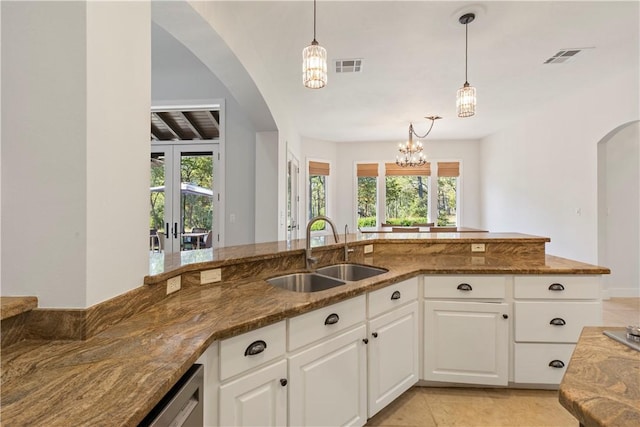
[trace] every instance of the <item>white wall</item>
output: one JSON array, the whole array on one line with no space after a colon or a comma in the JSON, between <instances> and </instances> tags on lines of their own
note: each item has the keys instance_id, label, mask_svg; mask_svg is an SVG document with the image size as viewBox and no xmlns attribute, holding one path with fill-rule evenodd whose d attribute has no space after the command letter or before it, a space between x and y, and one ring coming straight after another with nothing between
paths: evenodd
<instances>
[{"instance_id":1,"label":"white wall","mask_svg":"<svg viewBox=\"0 0 640 427\"><path fill-rule=\"evenodd\" d=\"M137 145L148 141L150 68L149 3L19 2L2 2L2 122L2 256L2 295L37 295L41 307L83 308L141 285L149 267L146 258L146 234L148 186L148 151Z\"/></svg>"},{"instance_id":2,"label":"white wall","mask_svg":"<svg viewBox=\"0 0 640 427\"><path fill-rule=\"evenodd\" d=\"M255 164L256 130L242 108L221 81L194 55L172 36L159 26L152 24L152 105L163 105L174 104L178 100L182 105L210 103L212 99L225 98L225 168L224 211L220 213L224 219L224 246L253 243L255 235ZM270 226L275 230L275 223ZM232 214L235 219L231 222Z\"/></svg>"},{"instance_id":3,"label":"white wall","mask_svg":"<svg viewBox=\"0 0 640 427\"><path fill-rule=\"evenodd\" d=\"M279 173L278 164L278 132L259 132L256 136L255 159L255 173L256 177L255 186L255 243L275 241L278 240L278 228L275 226L278 222L278 200L276 196L278 193L278 177Z\"/></svg>"},{"instance_id":4,"label":"white wall","mask_svg":"<svg viewBox=\"0 0 640 427\"><path fill-rule=\"evenodd\" d=\"M598 144L598 159L599 231L599 262L611 268L611 274L605 277L605 288L610 296L621 297L640 297L640 241L638 237L640 230L640 122L635 122L615 131Z\"/></svg>"},{"instance_id":5,"label":"white wall","mask_svg":"<svg viewBox=\"0 0 640 427\"><path fill-rule=\"evenodd\" d=\"M315 160L322 159L332 162L329 192L329 215L342 230L345 223L351 230L357 230L356 209L356 189L355 166L356 162L394 162L399 141L385 142L363 142L337 143L307 139L303 139L303 159L311 158ZM425 139L424 150L429 161L460 161L462 165L461 172L461 196L460 217L462 226L476 227L480 225L479 207L480 203L479 192L479 140L463 140L442 141ZM308 188L308 177L305 170L303 185L305 189L305 207Z\"/></svg>"},{"instance_id":6,"label":"white wall","mask_svg":"<svg viewBox=\"0 0 640 427\"><path fill-rule=\"evenodd\" d=\"M547 253L597 264L597 143L612 130L625 123L638 119L638 69L616 72L612 68L612 74L593 84L589 91L574 92L556 100L536 113L505 129L481 140L481 194L482 206L481 225L491 231L514 231L550 237L551 241L547 246Z\"/></svg>"}]
</instances>

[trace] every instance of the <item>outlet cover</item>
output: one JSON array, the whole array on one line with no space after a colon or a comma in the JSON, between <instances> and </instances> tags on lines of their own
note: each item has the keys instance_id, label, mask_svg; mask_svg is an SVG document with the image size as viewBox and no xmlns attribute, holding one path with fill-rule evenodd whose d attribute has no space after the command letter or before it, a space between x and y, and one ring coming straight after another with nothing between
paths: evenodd
<instances>
[{"instance_id":1,"label":"outlet cover","mask_svg":"<svg viewBox=\"0 0 640 427\"><path fill-rule=\"evenodd\" d=\"M483 243L472 243L471 246L471 252L485 252L485 244Z\"/></svg>"},{"instance_id":2,"label":"outlet cover","mask_svg":"<svg viewBox=\"0 0 640 427\"><path fill-rule=\"evenodd\" d=\"M222 280L222 275L221 268L216 268L218 269L213 269L200 272L200 284L206 284L210 283L219 282Z\"/></svg>"},{"instance_id":3,"label":"outlet cover","mask_svg":"<svg viewBox=\"0 0 640 427\"><path fill-rule=\"evenodd\" d=\"M177 276L167 280L167 295L168 295L177 291L181 289L181 276Z\"/></svg>"},{"instance_id":4,"label":"outlet cover","mask_svg":"<svg viewBox=\"0 0 640 427\"><path fill-rule=\"evenodd\" d=\"M364 253L367 254L373 253L374 249L372 244L368 245L365 245L364 248Z\"/></svg>"}]
</instances>

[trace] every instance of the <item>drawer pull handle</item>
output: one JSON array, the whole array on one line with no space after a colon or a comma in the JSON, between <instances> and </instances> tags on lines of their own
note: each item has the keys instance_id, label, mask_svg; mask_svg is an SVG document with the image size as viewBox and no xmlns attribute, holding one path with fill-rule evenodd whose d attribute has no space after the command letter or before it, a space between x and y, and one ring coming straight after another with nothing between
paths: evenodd
<instances>
[{"instance_id":1,"label":"drawer pull handle","mask_svg":"<svg viewBox=\"0 0 640 427\"><path fill-rule=\"evenodd\" d=\"M365 338L362 340L364 344L368 344L369 340L366 338Z\"/></svg>"},{"instance_id":2,"label":"drawer pull handle","mask_svg":"<svg viewBox=\"0 0 640 427\"><path fill-rule=\"evenodd\" d=\"M564 362L563 362L560 360L551 360L553 361L549 362L549 367L558 368L564 368L565 366Z\"/></svg>"},{"instance_id":3,"label":"drawer pull handle","mask_svg":"<svg viewBox=\"0 0 640 427\"><path fill-rule=\"evenodd\" d=\"M559 283L554 283L550 285L548 289L551 291L564 291L565 289L563 285Z\"/></svg>"},{"instance_id":4,"label":"drawer pull handle","mask_svg":"<svg viewBox=\"0 0 640 427\"><path fill-rule=\"evenodd\" d=\"M401 293L397 290L392 293L391 300L399 300L401 297Z\"/></svg>"},{"instance_id":5,"label":"drawer pull handle","mask_svg":"<svg viewBox=\"0 0 640 427\"><path fill-rule=\"evenodd\" d=\"M564 319L560 318L554 318L550 321L550 325L559 326L567 325Z\"/></svg>"},{"instance_id":6,"label":"drawer pull handle","mask_svg":"<svg viewBox=\"0 0 640 427\"><path fill-rule=\"evenodd\" d=\"M267 346L266 342L262 340L258 340L250 344L245 351L244 355L246 356L250 356L259 354L263 352L267 347Z\"/></svg>"},{"instance_id":7,"label":"drawer pull handle","mask_svg":"<svg viewBox=\"0 0 640 427\"><path fill-rule=\"evenodd\" d=\"M457 288L458 290L463 291L472 291L472 286L466 283L462 283L457 286Z\"/></svg>"},{"instance_id":8,"label":"drawer pull handle","mask_svg":"<svg viewBox=\"0 0 640 427\"><path fill-rule=\"evenodd\" d=\"M281 386L286 386L288 383L287 379L283 378L279 380L281 381L280 382Z\"/></svg>"},{"instance_id":9,"label":"drawer pull handle","mask_svg":"<svg viewBox=\"0 0 640 427\"><path fill-rule=\"evenodd\" d=\"M334 313L332 313L326 318L324 324L326 325L330 325L338 323L339 319L339 318L338 314Z\"/></svg>"},{"instance_id":10,"label":"drawer pull handle","mask_svg":"<svg viewBox=\"0 0 640 427\"><path fill-rule=\"evenodd\" d=\"M373 332L372 335L375 339L376 338L378 337L378 333L377 332Z\"/></svg>"}]
</instances>

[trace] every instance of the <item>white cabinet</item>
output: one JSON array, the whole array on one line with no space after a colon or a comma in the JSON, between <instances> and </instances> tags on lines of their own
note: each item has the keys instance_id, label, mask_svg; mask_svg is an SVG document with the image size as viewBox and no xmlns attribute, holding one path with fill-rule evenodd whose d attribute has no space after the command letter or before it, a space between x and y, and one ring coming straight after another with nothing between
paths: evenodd
<instances>
[{"instance_id":1,"label":"white cabinet","mask_svg":"<svg viewBox=\"0 0 640 427\"><path fill-rule=\"evenodd\" d=\"M220 426L283 426L287 424L287 362L285 358L286 350L286 320L223 340L219 344L220 349L219 390L218 421Z\"/></svg>"},{"instance_id":2,"label":"white cabinet","mask_svg":"<svg viewBox=\"0 0 640 427\"><path fill-rule=\"evenodd\" d=\"M419 331L418 278L414 278L391 285L368 294L368 371L368 416L371 417L402 394L419 380L419 348L420 344Z\"/></svg>"},{"instance_id":3,"label":"white cabinet","mask_svg":"<svg viewBox=\"0 0 640 427\"><path fill-rule=\"evenodd\" d=\"M564 374L573 350L583 327L600 325L602 321L602 312L600 294L600 275L531 275L529 276L516 276L514 280L514 316L515 320L514 345L514 381L521 384L558 385Z\"/></svg>"},{"instance_id":4,"label":"white cabinet","mask_svg":"<svg viewBox=\"0 0 640 427\"><path fill-rule=\"evenodd\" d=\"M219 395L220 401L220 426L285 426L287 422L287 360L281 360L237 379L226 383L220 387Z\"/></svg>"},{"instance_id":5,"label":"white cabinet","mask_svg":"<svg viewBox=\"0 0 640 427\"><path fill-rule=\"evenodd\" d=\"M424 294L427 299L424 304L424 379L430 381L491 385L507 385L509 370L509 334L510 312L509 304L503 301L505 294L506 280L504 276L425 276Z\"/></svg>"},{"instance_id":6,"label":"white cabinet","mask_svg":"<svg viewBox=\"0 0 640 427\"><path fill-rule=\"evenodd\" d=\"M363 426L367 419L367 394L366 345L363 341L366 335L366 326L362 325L325 340L305 350L299 352L289 358L289 426Z\"/></svg>"},{"instance_id":7,"label":"white cabinet","mask_svg":"<svg viewBox=\"0 0 640 427\"><path fill-rule=\"evenodd\" d=\"M368 397L369 403L367 414L371 417L402 394L419 380L419 365L418 302L414 300L413 302L369 321L368 355L369 375Z\"/></svg>"}]
</instances>

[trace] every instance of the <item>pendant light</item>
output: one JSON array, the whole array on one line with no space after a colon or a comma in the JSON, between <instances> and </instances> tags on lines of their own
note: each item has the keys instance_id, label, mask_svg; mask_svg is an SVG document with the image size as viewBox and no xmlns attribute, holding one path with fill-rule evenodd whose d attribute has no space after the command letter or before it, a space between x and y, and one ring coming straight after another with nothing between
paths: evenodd
<instances>
[{"instance_id":1,"label":"pendant light","mask_svg":"<svg viewBox=\"0 0 640 427\"><path fill-rule=\"evenodd\" d=\"M303 49L302 55L303 59L302 74L303 72L303 83L305 87L313 89L323 88L327 82L327 59L326 50L316 41L316 0L314 0L314 20L313 39L310 45Z\"/></svg>"},{"instance_id":2,"label":"pendant light","mask_svg":"<svg viewBox=\"0 0 640 427\"><path fill-rule=\"evenodd\" d=\"M462 118L466 117L470 117L475 114L476 100L476 89L468 83L467 74L468 38L468 24L474 21L476 15L472 13L468 13L463 15L459 18L459 22L465 26L465 82L462 88L457 91L457 98L456 102L457 110L457 115Z\"/></svg>"}]
</instances>

